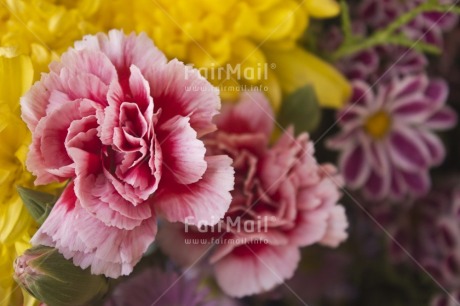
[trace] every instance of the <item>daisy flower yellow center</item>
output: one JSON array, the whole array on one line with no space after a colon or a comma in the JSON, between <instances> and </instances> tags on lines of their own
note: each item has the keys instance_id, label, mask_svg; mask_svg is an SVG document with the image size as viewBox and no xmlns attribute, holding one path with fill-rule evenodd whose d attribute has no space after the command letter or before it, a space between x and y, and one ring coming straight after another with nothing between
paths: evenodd
<instances>
[{"instance_id":1,"label":"daisy flower yellow center","mask_svg":"<svg viewBox=\"0 0 460 306\"><path fill-rule=\"evenodd\" d=\"M388 132L390 128L391 124L391 119L388 113L384 111L378 111L367 118L366 123L365 121L364 127L365 131L375 139L380 139L384 137Z\"/></svg>"}]
</instances>

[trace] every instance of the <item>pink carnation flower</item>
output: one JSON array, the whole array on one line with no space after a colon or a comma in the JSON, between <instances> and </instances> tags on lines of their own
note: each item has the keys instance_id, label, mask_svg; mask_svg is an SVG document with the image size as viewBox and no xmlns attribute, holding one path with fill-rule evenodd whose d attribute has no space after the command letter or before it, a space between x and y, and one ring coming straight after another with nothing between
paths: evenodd
<instances>
[{"instance_id":1,"label":"pink carnation flower","mask_svg":"<svg viewBox=\"0 0 460 306\"><path fill-rule=\"evenodd\" d=\"M234 158L235 178L235 188L230 208L221 224L208 229L206 233L181 225L168 225L159 232L159 242L164 251L179 263L185 265L191 265L215 244L210 260L218 283L225 293L231 296L240 297L269 290L287 279L292 277L300 259L300 247L318 244L335 247L347 238L346 229L348 225L344 208L336 203L340 197L339 186L341 179L337 176L335 168L330 165L318 165L313 155L313 144L306 133L302 134L295 139L291 130L285 132L273 147L268 147L273 128L273 113L263 94L255 92L243 94L242 101L236 105L226 105L217 122L219 130L206 139L208 151L217 154L228 154ZM239 221L240 227L232 224Z\"/></svg>"},{"instance_id":2,"label":"pink carnation flower","mask_svg":"<svg viewBox=\"0 0 460 306\"><path fill-rule=\"evenodd\" d=\"M70 180L63 194L56 204L47 220L32 239L33 244L40 244L56 247L67 258L73 258L74 263L83 268L91 267L92 273L115 277L129 274L146 249L154 240L157 231L155 214L159 214L171 221L183 221L188 216L215 223L227 210L231 200L230 191L233 187L233 171L230 157L222 155L205 156L206 150L201 137L216 129L211 120L221 106L217 92L198 72L175 60L169 62L144 34L126 36L120 31L112 30L108 35L87 36L62 55L61 61L52 63L49 74L45 74L21 100L23 118L32 132L33 138L27 162L28 169L37 176L36 184ZM188 86L203 87L203 91L185 91Z\"/></svg>"},{"instance_id":3,"label":"pink carnation flower","mask_svg":"<svg viewBox=\"0 0 460 306\"><path fill-rule=\"evenodd\" d=\"M331 148L341 151L339 166L344 176L346 184L351 188L363 188L366 196L373 199L391 198L399 199L408 194L418 196L428 191L430 186L429 168L441 163L445 156L445 150L443 144L434 132L447 129L455 125L456 121L456 114L451 108L445 105L448 93L448 86L442 80L430 80L423 75L400 78L395 78L387 84L380 85L376 94L368 84L361 81L354 82L354 91L350 106L338 112L339 124L343 130L336 136L331 138L327 144Z\"/></svg>"}]
</instances>

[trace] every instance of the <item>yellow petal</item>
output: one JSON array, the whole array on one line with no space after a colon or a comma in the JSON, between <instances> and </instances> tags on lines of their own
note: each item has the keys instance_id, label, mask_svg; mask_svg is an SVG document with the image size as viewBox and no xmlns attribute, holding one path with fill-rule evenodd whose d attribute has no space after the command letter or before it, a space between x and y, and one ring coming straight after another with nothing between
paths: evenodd
<instances>
[{"instance_id":1,"label":"yellow petal","mask_svg":"<svg viewBox=\"0 0 460 306\"><path fill-rule=\"evenodd\" d=\"M25 290L21 289L23 294L24 301L23 302L23 306L30 306L39 305L40 303L34 298Z\"/></svg>"},{"instance_id":2,"label":"yellow petal","mask_svg":"<svg viewBox=\"0 0 460 306\"><path fill-rule=\"evenodd\" d=\"M13 200L7 205L3 204L0 216L0 243L10 244L15 242L22 237L27 230L32 224L32 220L27 210L23 204L19 196L15 195Z\"/></svg>"},{"instance_id":3,"label":"yellow petal","mask_svg":"<svg viewBox=\"0 0 460 306\"><path fill-rule=\"evenodd\" d=\"M320 103L322 107L339 108L345 104L351 93L351 87L347 80L334 67L306 51L298 47L288 50L267 50L266 55L270 63L275 63L276 67L275 72L281 85L284 94L288 94L306 85L311 85L314 87Z\"/></svg>"},{"instance_id":4,"label":"yellow petal","mask_svg":"<svg viewBox=\"0 0 460 306\"><path fill-rule=\"evenodd\" d=\"M328 18L337 16L340 12L340 7L338 3L334 0L305 0L305 5L307 9L309 15L316 18Z\"/></svg>"},{"instance_id":5,"label":"yellow petal","mask_svg":"<svg viewBox=\"0 0 460 306\"><path fill-rule=\"evenodd\" d=\"M24 92L30 88L33 78L33 69L31 61L29 57L22 55L13 57L0 56L0 71L2 72L0 75L0 102L7 103L12 106L11 109L16 109L19 105L19 99Z\"/></svg>"},{"instance_id":6,"label":"yellow petal","mask_svg":"<svg viewBox=\"0 0 460 306\"><path fill-rule=\"evenodd\" d=\"M260 17L258 30L255 34L258 40L263 41L268 39L276 41L281 39L289 35L291 31L298 30L295 28L296 24L296 18L294 18L296 12L301 12L298 4L294 1L286 0L282 3L272 9L267 11L263 12Z\"/></svg>"},{"instance_id":7,"label":"yellow petal","mask_svg":"<svg viewBox=\"0 0 460 306\"><path fill-rule=\"evenodd\" d=\"M72 0L60 0L59 3L69 9L76 8L85 16L90 16L97 12L101 4L101 0L82 0L78 1Z\"/></svg>"}]
</instances>

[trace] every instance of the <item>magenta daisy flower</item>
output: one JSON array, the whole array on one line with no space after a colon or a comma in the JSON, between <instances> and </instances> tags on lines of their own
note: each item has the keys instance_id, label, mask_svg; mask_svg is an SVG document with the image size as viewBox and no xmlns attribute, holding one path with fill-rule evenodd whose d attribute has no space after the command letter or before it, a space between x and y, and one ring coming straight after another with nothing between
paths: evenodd
<instances>
[{"instance_id":1,"label":"magenta daisy flower","mask_svg":"<svg viewBox=\"0 0 460 306\"><path fill-rule=\"evenodd\" d=\"M368 84L361 81L353 82L354 90L350 105L338 113L338 122L342 132L328 140L328 147L341 151L339 165L346 181L347 186L353 189L363 188L365 196L375 199L390 198L399 199L407 195L418 196L428 191L430 186L429 169L441 163L446 155L443 144L434 132L448 129L456 124L456 114L451 108L445 105L449 89L443 80L430 80L424 75L392 79L389 83L381 84L375 93Z\"/></svg>"}]
</instances>

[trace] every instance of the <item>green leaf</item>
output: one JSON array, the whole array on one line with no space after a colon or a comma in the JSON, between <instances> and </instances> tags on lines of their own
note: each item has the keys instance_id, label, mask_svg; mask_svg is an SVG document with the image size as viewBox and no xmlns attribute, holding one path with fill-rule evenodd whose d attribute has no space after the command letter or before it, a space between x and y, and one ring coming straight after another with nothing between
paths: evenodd
<instances>
[{"instance_id":1,"label":"green leaf","mask_svg":"<svg viewBox=\"0 0 460 306\"><path fill-rule=\"evenodd\" d=\"M57 199L55 195L34 190L19 186L17 190L24 204L31 215L35 220L35 221L41 225L45 221L49 214L53 206Z\"/></svg>"},{"instance_id":2,"label":"green leaf","mask_svg":"<svg viewBox=\"0 0 460 306\"><path fill-rule=\"evenodd\" d=\"M278 116L278 122L285 128L293 125L295 129L295 133L299 134L303 132L310 132L317 128L321 118L321 111L317 97L313 87L309 85L300 88L285 98Z\"/></svg>"}]
</instances>

